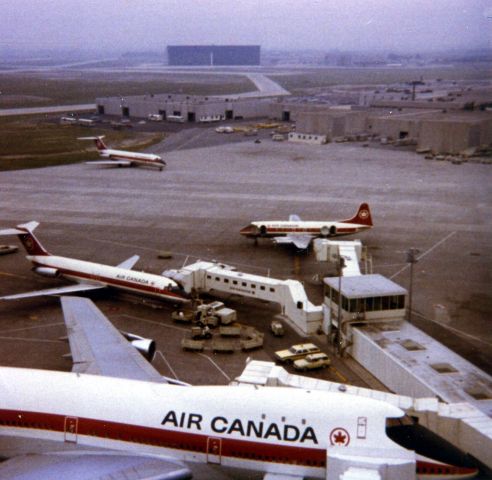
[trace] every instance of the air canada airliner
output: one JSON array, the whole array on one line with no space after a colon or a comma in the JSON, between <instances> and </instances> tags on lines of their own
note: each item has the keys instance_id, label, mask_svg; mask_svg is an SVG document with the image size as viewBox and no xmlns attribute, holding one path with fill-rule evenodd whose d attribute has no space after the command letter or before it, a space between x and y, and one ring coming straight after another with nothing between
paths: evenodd
<instances>
[{"instance_id":1,"label":"air canada airliner","mask_svg":"<svg viewBox=\"0 0 492 480\"><path fill-rule=\"evenodd\" d=\"M173 385L164 378L127 342L89 299L63 296L61 300L73 359L72 372L66 372L0 367L0 457L8 459L0 464L0 478L31 480L43 478L97 479L101 478L176 479L191 478L189 463L197 462L226 471L242 470L263 472L269 480L300 480L304 478L378 478L406 480L415 479L416 455L393 442L386 434L387 421L402 417L403 411L398 407L376 399L337 392L298 389L282 387ZM469 478L477 471L428 462L424 466L426 478ZM349 476L355 468L358 476ZM383 470L384 477L374 475Z\"/></svg>"},{"instance_id":2,"label":"air canada airliner","mask_svg":"<svg viewBox=\"0 0 492 480\"><path fill-rule=\"evenodd\" d=\"M90 161L86 164L126 167L145 165L146 166L153 166L158 168L162 171L166 163L158 154L137 153L129 151L110 149L107 147L103 141L104 136L95 136L93 137L79 137L78 140L94 140L97 149L101 157L110 159L108 160Z\"/></svg>"},{"instance_id":3,"label":"air canada airliner","mask_svg":"<svg viewBox=\"0 0 492 480\"><path fill-rule=\"evenodd\" d=\"M189 302L188 294L174 281L164 276L131 270L139 259L138 255L133 256L116 266L111 266L59 256L51 255L38 240L33 232L40 223L33 221L19 225L15 228L0 230L0 235L17 235L28 254L26 258L33 263L33 272L46 277L60 277L77 282L77 284L36 291L17 294L0 297L0 300L9 300L48 295L57 295L94 290L110 287L137 294L180 303Z\"/></svg>"}]
</instances>

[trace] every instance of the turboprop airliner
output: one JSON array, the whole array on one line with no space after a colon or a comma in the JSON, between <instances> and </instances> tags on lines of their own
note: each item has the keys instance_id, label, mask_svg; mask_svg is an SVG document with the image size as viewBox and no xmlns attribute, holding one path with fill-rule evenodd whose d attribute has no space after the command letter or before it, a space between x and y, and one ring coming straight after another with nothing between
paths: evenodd
<instances>
[{"instance_id":1,"label":"turboprop airliner","mask_svg":"<svg viewBox=\"0 0 492 480\"><path fill-rule=\"evenodd\" d=\"M130 346L89 299L63 296L61 300L73 359L72 372L66 372L0 367L0 457L8 459L0 464L0 478L12 480L29 480L51 478L89 479L112 478L153 479L183 479L191 477L191 462L200 463L211 472L205 478L216 478L217 468L221 469L220 478L238 479L237 472L262 472L268 480L300 480L304 478L343 479L378 478L408 480L415 478L415 454L393 442L386 434L386 423L404 415L400 408L379 400L338 392L249 386L200 386L174 385L165 379ZM460 469L461 477L446 477L442 474L451 466L441 465L432 478L464 478L472 469ZM425 465L426 472L433 472L431 465Z\"/></svg>"},{"instance_id":2,"label":"turboprop airliner","mask_svg":"<svg viewBox=\"0 0 492 480\"><path fill-rule=\"evenodd\" d=\"M157 167L161 172L166 164L166 163L161 157L155 154L137 153L129 151L117 150L108 148L103 141L104 136L95 136L91 137L79 137L78 140L94 140L100 156L110 160L103 160L86 162L87 164L98 165L103 165L123 167L127 167L143 165Z\"/></svg>"},{"instance_id":3,"label":"turboprop airliner","mask_svg":"<svg viewBox=\"0 0 492 480\"><path fill-rule=\"evenodd\" d=\"M302 221L299 216L291 214L288 221L275 221L271 220L263 221L255 221L240 230L241 235L257 240L259 238L272 238L275 244L293 244L299 249L307 249L314 237L330 237L346 235L357 233L372 228L373 224L369 206L367 203L362 203L354 217L346 220L330 221Z\"/></svg>"},{"instance_id":4,"label":"turboprop airliner","mask_svg":"<svg viewBox=\"0 0 492 480\"><path fill-rule=\"evenodd\" d=\"M133 256L116 266L111 266L64 257L52 255L44 248L32 232L40 223L33 221L19 225L15 228L0 230L0 235L17 235L28 254L26 258L33 263L33 272L46 277L60 277L77 282L77 284L11 295L0 297L0 300L10 300L48 295L58 295L77 292L83 292L111 287L129 292L164 300L180 303L188 302L189 298L182 288L174 281L164 276L131 270L139 259L138 255Z\"/></svg>"}]
</instances>

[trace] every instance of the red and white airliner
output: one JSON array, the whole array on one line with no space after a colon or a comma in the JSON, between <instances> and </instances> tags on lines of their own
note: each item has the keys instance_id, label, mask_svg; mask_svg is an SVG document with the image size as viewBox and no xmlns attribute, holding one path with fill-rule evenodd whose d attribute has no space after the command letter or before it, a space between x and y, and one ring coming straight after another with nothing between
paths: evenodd
<instances>
[{"instance_id":1,"label":"red and white airliner","mask_svg":"<svg viewBox=\"0 0 492 480\"><path fill-rule=\"evenodd\" d=\"M188 294L174 281L164 276L131 270L139 259L138 255L133 256L116 266L111 266L59 256L51 255L41 244L32 232L40 223L33 221L19 225L15 228L0 230L0 235L17 235L28 253L26 258L34 264L33 271L38 274L48 277L63 277L78 284L0 297L0 300L9 300L48 295L59 295L68 293L81 292L111 287L129 292L164 300L182 303L189 301Z\"/></svg>"},{"instance_id":2,"label":"red and white airliner","mask_svg":"<svg viewBox=\"0 0 492 480\"><path fill-rule=\"evenodd\" d=\"M158 167L161 172L166 164L166 163L161 157L155 154L137 153L129 151L117 150L108 148L103 141L104 136L94 136L92 137L79 137L78 140L94 140L100 156L110 160L103 160L86 162L87 164L98 165L107 165L112 166L127 167L143 165Z\"/></svg>"},{"instance_id":3,"label":"red and white airliner","mask_svg":"<svg viewBox=\"0 0 492 480\"><path fill-rule=\"evenodd\" d=\"M89 299L63 296L61 300L74 363L72 373L0 367L0 457L8 459L0 464L0 478L30 480L44 478L94 479L98 478L175 479L190 478L189 462L198 462L212 467L209 478L216 478L213 472L220 467L224 473L240 470L264 472L269 480L300 480L304 478L383 478L376 474L383 470L385 478L415 479L413 453L394 443L386 434L387 420L401 417L404 413L399 408L379 400L335 392L274 387L236 386L179 386L166 383L155 369L134 350ZM470 478L477 470L440 465L436 467L426 465L425 478ZM390 474L401 463L404 469ZM358 476L350 475L353 465Z\"/></svg>"},{"instance_id":4,"label":"red and white airliner","mask_svg":"<svg viewBox=\"0 0 492 480\"><path fill-rule=\"evenodd\" d=\"M371 228L373 224L370 209L368 203L362 203L354 217L346 220L332 221L303 221L296 215L290 215L289 221L275 221L271 220L263 221L255 221L240 230L240 234L244 236L256 239L263 237L268 238L273 238L273 241L278 244L293 244L299 249L304 249L308 248L313 238L318 237L330 237L346 235L357 233Z\"/></svg>"}]
</instances>

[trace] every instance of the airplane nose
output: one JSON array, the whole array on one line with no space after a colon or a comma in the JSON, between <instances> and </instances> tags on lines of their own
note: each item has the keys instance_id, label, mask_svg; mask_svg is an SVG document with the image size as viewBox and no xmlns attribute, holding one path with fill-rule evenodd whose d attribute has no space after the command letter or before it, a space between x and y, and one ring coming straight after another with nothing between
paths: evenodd
<instances>
[{"instance_id":1,"label":"airplane nose","mask_svg":"<svg viewBox=\"0 0 492 480\"><path fill-rule=\"evenodd\" d=\"M181 286L175 286L168 289L175 294L180 297L180 299L183 303L187 303L191 301L192 299L191 295L186 292Z\"/></svg>"},{"instance_id":2,"label":"airplane nose","mask_svg":"<svg viewBox=\"0 0 492 480\"><path fill-rule=\"evenodd\" d=\"M258 230L256 226L252 224L242 228L239 233L242 235L247 236L254 236L258 234Z\"/></svg>"}]
</instances>

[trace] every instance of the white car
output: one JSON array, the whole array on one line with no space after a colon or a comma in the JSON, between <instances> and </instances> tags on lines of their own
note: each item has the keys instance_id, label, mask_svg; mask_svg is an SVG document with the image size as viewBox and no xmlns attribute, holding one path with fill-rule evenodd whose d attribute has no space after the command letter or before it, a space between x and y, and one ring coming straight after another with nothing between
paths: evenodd
<instances>
[{"instance_id":1,"label":"white car","mask_svg":"<svg viewBox=\"0 0 492 480\"><path fill-rule=\"evenodd\" d=\"M321 368L325 368L331 364L331 361L325 353L319 352L321 353L315 353L308 355L305 357L294 361L293 365L295 369L303 371L316 369Z\"/></svg>"},{"instance_id":2,"label":"white car","mask_svg":"<svg viewBox=\"0 0 492 480\"><path fill-rule=\"evenodd\" d=\"M234 133L234 131L233 127L229 126L220 126L222 127L218 127L214 130L218 133Z\"/></svg>"}]
</instances>

